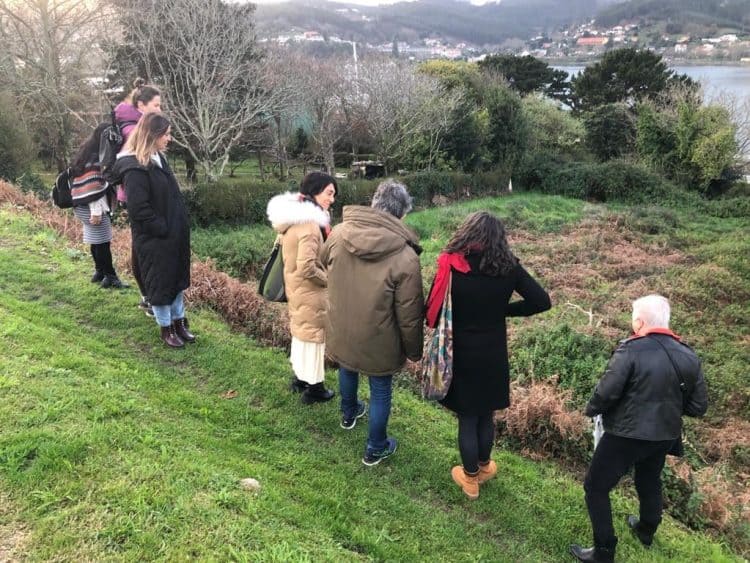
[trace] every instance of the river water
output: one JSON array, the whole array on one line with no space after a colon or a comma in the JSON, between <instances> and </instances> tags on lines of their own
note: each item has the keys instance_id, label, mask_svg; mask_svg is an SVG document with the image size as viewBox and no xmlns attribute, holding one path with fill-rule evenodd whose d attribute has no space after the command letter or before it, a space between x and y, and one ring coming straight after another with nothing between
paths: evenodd
<instances>
[{"instance_id":1,"label":"river water","mask_svg":"<svg viewBox=\"0 0 750 563\"><path fill-rule=\"evenodd\" d=\"M672 67L675 72L687 75L702 84L706 100L711 101L723 94L734 97L738 102L750 98L750 64L745 65L689 66L676 66ZM580 72L586 67L578 65L579 66L557 66L553 67L564 70L572 75Z\"/></svg>"}]
</instances>

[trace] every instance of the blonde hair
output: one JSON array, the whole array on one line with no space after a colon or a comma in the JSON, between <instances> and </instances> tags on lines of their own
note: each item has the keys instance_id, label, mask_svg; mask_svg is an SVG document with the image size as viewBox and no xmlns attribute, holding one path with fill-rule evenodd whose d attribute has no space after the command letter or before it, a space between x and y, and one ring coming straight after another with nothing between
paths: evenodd
<instances>
[{"instance_id":1,"label":"blonde hair","mask_svg":"<svg viewBox=\"0 0 750 563\"><path fill-rule=\"evenodd\" d=\"M169 120L160 114L152 113L143 116L131 133L124 147L125 152L134 154L137 161L144 166L148 166L152 155L157 152L156 148L158 140L168 132L170 125Z\"/></svg>"}]
</instances>

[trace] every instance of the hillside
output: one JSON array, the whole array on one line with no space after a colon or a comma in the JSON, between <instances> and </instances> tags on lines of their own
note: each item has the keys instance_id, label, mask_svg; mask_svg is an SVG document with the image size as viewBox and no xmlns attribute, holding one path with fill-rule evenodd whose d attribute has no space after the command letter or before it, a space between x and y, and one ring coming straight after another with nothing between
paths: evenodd
<instances>
[{"instance_id":1,"label":"hillside","mask_svg":"<svg viewBox=\"0 0 750 563\"><path fill-rule=\"evenodd\" d=\"M261 35L270 35L297 30L315 30L325 35L374 44L397 40L411 42L429 37L482 45L486 44L497 45L509 38L527 38L555 27L585 20L593 16L600 5L596 0L509 0L477 6L454 0L422 0L375 7L366 7L314 0L309 2L293 0L279 4L260 4L257 9L258 30Z\"/></svg>"},{"instance_id":2,"label":"hillside","mask_svg":"<svg viewBox=\"0 0 750 563\"><path fill-rule=\"evenodd\" d=\"M589 538L581 484L552 464L536 462L499 450L500 477L484 488L478 502L467 502L449 480L447 468L457 460L453 417L402 388L395 391L392 430L402 443L395 457L374 469L360 464L363 428L342 432L335 403L305 409L286 391L289 365L283 352L260 347L229 328L212 310L192 308L190 317L199 342L183 352L168 350L159 344L154 323L135 309L136 292L108 293L86 282L90 260L80 247L50 231L42 217L9 205L0 206L0 393L0 555L8 558L74 560L221 560L562 561L571 541ZM632 494L616 493L614 503L621 561L730 561L738 559L701 534L687 531L668 516L652 550L646 551L626 532L623 515L634 508ZM552 197L555 213L540 213L546 202L516 205L518 218L548 233L582 218L581 204ZM450 224L466 210L432 214L416 226L424 230L434 221ZM242 490L237 482L244 477L256 477L263 487L258 494Z\"/></svg>"},{"instance_id":3,"label":"hillside","mask_svg":"<svg viewBox=\"0 0 750 563\"><path fill-rule=\"evenodd\" d=\"M646 25L670 24L673 33L694 33L703 30L715 32L717 28L734 29L741 33L750 33L750 0L629 0L604 9L596 15L597 24L604 26L612 26L628 21L639 21Z\"/></svg>"}]
</instances>

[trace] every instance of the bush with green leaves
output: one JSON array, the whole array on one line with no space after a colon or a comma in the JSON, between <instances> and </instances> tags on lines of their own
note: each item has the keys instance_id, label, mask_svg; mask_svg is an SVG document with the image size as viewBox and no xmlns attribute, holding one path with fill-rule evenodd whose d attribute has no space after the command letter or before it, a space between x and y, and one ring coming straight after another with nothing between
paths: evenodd
<instances>
[{"instance_id":1,"label":"bush with green leaves","mask_svg":"<svg viewBox=\"0 0 750 563\"><path fill-rule=\"evenodd\" d=\"M484 103L487 113L488 124L485 145L490 162L496 167L511 171L516 167L526 150L529 136L529 127L519 95L506 87L500 86L489 87L484 98Z\"/></svg>"},{"instance_id":2,"label":"bush with green leaves","mask_svg":"<svg viewBox=\"0 0 750 563\"><path fill-rule=\"evenodd\" d=\"M635 117L626 104L622 103L610 103L594 108L583 115L583 122L586 133L585 138L588 149L601 161L605 161L626 156L634 151L636 132Z\"/></svg>"},{"instance_id":3,"label":"bush with green leaves","mask_svg":"<svg viewBox=\"0 0 750 563\"><path fill-rule=\"evenodd\" d=\"M576 406L583 406L590 396L598 380L603 373L615 343L609 342L599 336L577 332L565 323L552 326L539 326L521 331L512 340L509 357L511 373L516 380L523 382L549 379L557 375L560 387L573 390L573 398Z\"/></svg>"},{"instance_id":4,"label":"bush with green leaves","mask_svg":"<svg viewBox=\"0 0 750 563\"><path fill-rule=\"evenodd\" d=\"M542 192L563 195L601 202L656 203L683 203L695 200L686 192L680 190L643 165L623 160L614 160L602 163L571 163L560 166L549 165L548 173L538 179L539 183L536 187Z\"/></svg>"},{"instance_id":5,"label":"bush with green leaves","mask_svg":"<svg viewBox=\"0 0 750 563\"><path fill-rule=\"evenodd\" d=\"M532 152L545 152L568 155L582 156L581 153L585 152L584 141L586 134L583 123L572 115L570 111L563 110L559 106L548 99L535 96L527 96L522 101L524 113L528 124L528 150Z\"/></svg>"},{"instance_id":6,"label":"bush with green leaves","mask_svg":"<svg viewBox=\"0 0 750 563\"><path fill-rule=\"evenodd\" d=\"M191 246L194 253L203 259L208 258L213 259L219 269L239 279L259 278L262 268L269 256L276 234L268 225L257 224L238 226L215 226L207 228L194 228L191 234Z\"/></svg>"}]
</instances>

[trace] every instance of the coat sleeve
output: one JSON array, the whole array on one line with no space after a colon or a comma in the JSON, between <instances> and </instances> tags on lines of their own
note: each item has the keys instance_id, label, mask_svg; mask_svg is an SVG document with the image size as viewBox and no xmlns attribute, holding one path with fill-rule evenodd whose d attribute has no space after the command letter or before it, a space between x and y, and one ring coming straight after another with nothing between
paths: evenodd
<instances>
[{"instance_id":1,"label":"coat sleeve","mask_svg":"<svg viewBox=\"0 0 750 563\"><path fill-rule=\"evenodd\" d=\"M408 360L417 361L422 357L423 343L423 332L424 298L420 264L416 253L409 261L407 269L396 283L395 290L395 313L401 336L401 340Z\"/></svg>"},{"instance_id":2,"label":"coat sleeve","mask_svg":"<svg viewBox=\"0 0 750 563\"><path fill-rule=\"evenodd\" d=\"M706 413L708 406L707 387L700 363L699 363L696 381L689 398L686 402L684 411L684 415L692 417L701 417Z\"/></svg>"},{"instance_id":3,"label":"coat sleeve","mask_svg":"<svg viewBox=\"0 0 750 563\"><path fill-rule=\"evenodd\" d=\"M627 383L633 371L633 364L631 356L623 344L615 350L610 359L604 374L597 384L592 396L585 409L585 413L588 417L606 413L620 401Z\"/></svg>"},{"instance_id":4,"label":"coat sleeve","mask_svg":"<svg viewBox=\"0 0 750 563\"><path fill-rule=\"evenodd\" d=\"M320 254L322 243L322 237L317 226L310 223L310 228L306 228L301 231L298 240L298 244L296 266L302 277L314 283L323 287L327 287L327 273L322 267L320 259Z\"/></svg>"},{"instance_id":5,"label":"coat sleeve","mask_svg":"<svg viewBox=\"0 0 750 563\"><path fill-rule=\"evenodd\" d=\"M151 204L149 180L148 173L142 170L128 170L124 176L123 183L126 188L128 214L132 221L140 223L146 232L152 236L162 238L167 236L168 232L168 227L166 218L161 216L156 213Z\"/></svg>"},{"instance_id":6,"label":"coat sleeve","mask_svg":"<svg viewBox=\"0 0 750 563\"><path fill-rule=\"evenodd\" d=\"M551 309L551 301L549 295L541 286L523 267L519 265L516 280L515 290L523 299L509 303L507 311L507 316L511 317L524 316L530 316Z\"/></svg>"}]
</instances>

